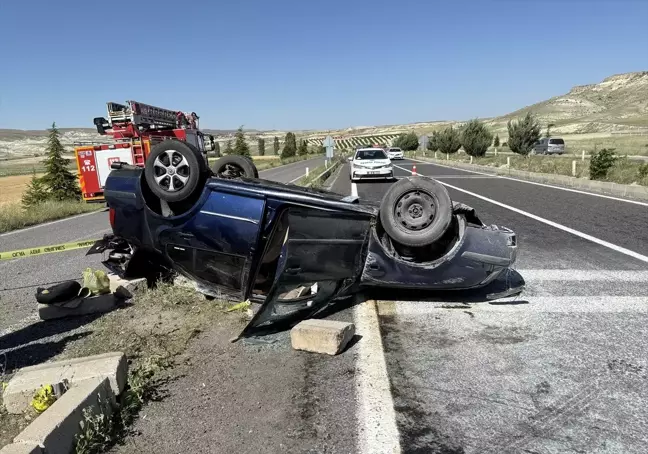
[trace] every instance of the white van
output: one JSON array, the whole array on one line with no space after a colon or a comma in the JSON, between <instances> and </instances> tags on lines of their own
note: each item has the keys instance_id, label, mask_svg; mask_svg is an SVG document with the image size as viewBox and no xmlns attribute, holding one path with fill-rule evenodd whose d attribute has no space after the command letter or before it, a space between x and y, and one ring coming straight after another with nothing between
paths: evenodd
<instances>
[{"instance_id":1,"label":"white van","mask_svg":"<svg viewBox=\"0 0 648 454\"><path fill-rule=\"evenodd\" d=\"M534 145L533 154L558 154L562 155L565 151L565 143L563 139L555 137L545 138L541 139Z\"/></svg>"}]
</instances>

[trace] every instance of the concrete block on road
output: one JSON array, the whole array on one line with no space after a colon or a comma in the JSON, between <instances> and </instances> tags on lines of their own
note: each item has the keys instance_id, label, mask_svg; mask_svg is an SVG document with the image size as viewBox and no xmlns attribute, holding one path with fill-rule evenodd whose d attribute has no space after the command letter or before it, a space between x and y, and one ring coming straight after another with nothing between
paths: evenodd
<instances>
[{"instance_id":1,"label":"concrete block on road","mask_svg":"<svg viewBox=\"0 0 648 454\"><path fill-rule=\"evenodd\" d=\"M42 364L20 369L9 382L3 394L4 405L9 413L18 414L26 410L29 406L35 392L44 385L60 383L67 379L72 387L85 381L108 378L113 394L119 395L126 385L128 368L125 354L119 351L109 353Z\"/></svg>"},{"instance_id":2,"label":"concrete block on road","mask_svg":"<svg viewBox=\"0 0 648 454\"><path fill-rule=\"evenodd\" d=\"M109 293L90 297L82 299L78 304L38 304L38 309L39 317L43 320L47 320L85 315L109 312L117 307L116 300L114 294Z\"/></svg>"},{"instance_id":3,"label":"concrete block on road","mask_svg":"<svg viewBox=\"0 0 648 454\"><path fill-rule=\"evenodd\" d=\"M43 451L38 444L34 443L14 443L7 445L0 449L0 454L43 454Z\"/></svg>"},{"instance_id":4,"label":"concrete block on road","mask_svg":"<svg viewBox=\"0 0 648 454\"><path fill-rule=\"evenodd\" d=\"M318 353L322 353L332 355L336 355L344 349L355 333L355 327L353 323L327 320L311 319L300 322L291 331L291 342L294 349Z\"/></svg>"},{"instance_id":5,"label":"concrete block on road","mask_svg":"<svg viewBox=\"0 0 648 454\"><path fill-rule=\"evenodd\" d=\"M102 413L109 417L115 405L115 397L111 388L109 378L85 381L73 387L39 416L17 436L13 439L14 443L36 443L48 454L69 454L74 447L76 435L81 431L80 423L84 418L84 410L88 409L94 415Z\"/></svg>"},{"instance_id":6,"label":"concrete block on road","mask_svg":"<svg viewBox=\"0 0 648 454\"><path fill-rule=\"evenodd\" d=\"M122 286L131 293L147 288L147 282L146 278L124 279L117 275L113 273L109 273L108 277L110 281L110 290L114 293L118 287Z\"/></svg>"}]
</instances>

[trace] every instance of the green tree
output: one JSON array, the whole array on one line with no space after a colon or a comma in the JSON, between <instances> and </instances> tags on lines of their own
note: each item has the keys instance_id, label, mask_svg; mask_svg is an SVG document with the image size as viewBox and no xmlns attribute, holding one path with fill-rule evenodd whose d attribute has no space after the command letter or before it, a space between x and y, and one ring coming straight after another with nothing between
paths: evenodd
<instances>
[{"instance_id":1,"label":"green tree","mask_svg":"<svg viewBox=\"0 0 648 454\"><path fill-rule=\"evenodd\" d=\"M36 177L36 173L34 168L32 178L25 191L22 196L22 204L24 208L31 208L49 199L50 195L48 192L46 187L41 178Z\"/></svg>"},{"instance_id":2,"label":"green tree","mask_svg":"<svg viewBox=\"0 0 648 454\"><path fill-rule=\"evenodd\" d=\"M523 119L515 121L509 120L507 125L509 138L508 141L508 146L511 151L523 155L527 155L529 154L540 137L540 127L534 116L529 112Z\"/></svg>"},{"instance_id":3,"label":"green tree","mask_svg":"<svg viewBox=\"0 0 648 454\"><path fill-rule=\"evenodd\" d=\"M434 131L429 137L428 139L427 148L429 151L435 152L439 150L439 133L438 131Z\"/></svg>"},{"instance_id":4,"label":"green tree","mask_svg":"<svg viewBox=\"0 0 648 454\"><path fill-rule=\"evenodd\" d=\"M220 143L219 142L215 142L214 153L215 151L216 156L220 156L221 151L220 147Z\"/></svg>"},{"instance_id":5,"label":"green tree","mask_svg":"<svg viewBox=\"0 0 648 454\"><path fill-rule=\"evenodd\" d=\"M284 147L281 153L281 159L293 157L296 155L297 149L295 134L289 131L286 135L285 140Z\"/></svg>"},{"instance_id":6,"label":"green tree","mask_svg":"<svg viewBox=\"0 0 648 454\"><path fill-rule=\"evenodd\" d=\"M398 136L394 141L394 146L400 148L405 151L411 151L416 150L419 146L419 141L418 136L413 132L408 133L403 133Z\"/></svg>"},{"instance_id":7,"label":"green tree","mask_svg":"<svg viewBox=\"0 0 648 454\"><path fill-rule=\"evenodd\" d=\"M495 147L499 147L500 145L500 140L498 135L496 135L494 139L493 146Z\"/></svg>"},{"instance_id":8,"label":"green tree","mask_svg":"<svg viewBox=\"0 0 648 454\"><path fill-rule=\"evenodd\" d=\"M46 173L40 180L47 188L51 198L55 200L70 200L79 199L81 195L76 176L67 169L71 161L62 157L64 150L59 138L60 134L56 126L54 122L49 132L47 148L47 154L44 161Z\"/></svg>"},{"instance_id":9,"label":"green tree","mask_svg":"<svg viewBox=\"0 0 648 454\"><path fill-rule=\"evenodd\" d=\"M273 147L274 155L278 155L279 153L280 147L279 138L276 136L275 135L274 140Z\"/></svg>"},{"instance_id":10,"label":"green tree","mask_svg":"<svg viewBox=\"0 0 648 454\"><path fill-rule=\"evenodd\" d=\"M301 140L300 143L298 150L298 154L301 156L304 156L308 154L308 148L306 140Z\"/></svg>"},{"instance_id":11,"label":"green tree","mask_svg":"<svg viewBox=\"0 0 648 454\"><path fill-rule=\"evenodd\" d=\"M461 140L459 132L450 126L439 133L437 137L438 150L444 153L452 154L457 152L461 146Z\"/></svg>"},{"instance_id":12,"label":"green tree","mask_svg":"<svg viewBox=\"0 0 648 454\"><path fill-rule=\"evenodd\" d=\"M265 139L261 138L259 138L258 141L258 150L259 156L264 156L265 154Z\"/></svg>"},{"instance_id":13,"label":"green tree","mask_svg":"<svg viewBox=\"0 0 648 454\"><path fill-rule=\"evenodd\" d=\"M226 143L225 151L224 151L226 155L230 155L234 153L234 149L233 151L231 140L228 140Z\"/></svg>"},{"instance_id":14,"label":"green tree","mask_svg":"<svg viewBox=\"0 0 648 454\"><path fill-rule=\"evenodd\" d=\"M477 157L484 156L488 148L493 141L493 136L489 129L484 124L484 123L476 119L472 119L461 129L461 143L465 152L469 155Z\"/></svg>"},{"instance_id":15,"label":"green tree","mask_svg":"<svg viewBox=\"0 0 648 454\"><path fill-rule=\"evenodd\" d=\"M235 134L235 142L233 150L233 154L245 156L251 156L250 151L243 132L243 126L240 126Z\"/></svg>"}]
</instances>

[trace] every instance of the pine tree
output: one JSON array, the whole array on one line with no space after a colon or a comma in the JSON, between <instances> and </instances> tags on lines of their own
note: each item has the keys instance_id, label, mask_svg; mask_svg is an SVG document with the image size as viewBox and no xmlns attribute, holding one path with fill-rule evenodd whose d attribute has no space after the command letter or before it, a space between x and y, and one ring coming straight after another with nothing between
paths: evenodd
<instances>
[{"instance_id":1,"label":"pine tree","mask_svg":"<svg viewBox=\"0 0 648 454\"><path fill-rule=\"evenodd\" d=\"M308 148L307 143L305 140L301 140L300 143L298 150L298 154L301 156L304 156L308 154Z\"/></svg>"},{"instance_id":2,"label":"pine tree","mask_svg":"<svg viewBox=\"0 0 648 454\"><path fill-rule=\"evenodd\" d=\"M279 140L277 136L275 136L274 139L273 147L274 155L278 155L279 154L280 146Z\"/></svg>"},{"instance_id":3,"label":"pine tree","mask_svg":"<svg viewBox=\"0 0 648 454\"><path fill-rule=\"evenodd\" d=\"M484 123L476 119L472 119L461 129L461 141L463 148L468 155L478 157L484 156L488 148L491 144L493 140L493 135L485 125Z\"/></svg>"},{"instance_id":4,"label":"pine tree","mask_svg":"<svg viewBox=\"0 0 648 454\"><path fill-rule=\"evenodd\" d=\"M533 148L535 144L539 139L541 134L540 126L534 116L529 112L523 119L513 122L511 119L507 124L509 138L508 143L509 149L515 153L523 155L528 155Z\"/></svg>"},{"instance_id":5,"label":"pine tree","mask_svg":"<svg viewBox=\"0 0 648 454\"><path fill-rule=\"evenodd\" d=\"M499 147L500 145L500 140L498 135L496 135L494 140L493 145L495 147Z\"/></svg>"},{"instance_id":6,"label":"pine tree","mask_svg":"<svg viewBox=\"0 0 648 454\"><path fill-rule=\"evenodd\" d=\"M228 140L226 143L225 151L224 151L226 155L230 155L234 153L234 149L233 151L231 140Z\"/></svg>"},{"instance_id":7,"label":"pine tree","mask_svg":"<svg viewBox=\"0 0 648 454\"><path fill-rule=\"evenodd\" d=\"M54 122L49 132L47 148L47 156L44 161L46 173L40 180L47 188L52 199L57 200L70 200L79 199L81 195L76 176L71 172L67 168L71 161L62 157L64 150L59 138L60 134Z\"/></svg>"},{"instance_id":8,"label":"pine tree","mask_svg":"<svg viewBox=\"0 0 648 454\"><path fill-rule=\"evenodd\" d=\"M235 134L235 142L234 146L233 153L234 154L245 156L250 156L250 151L243 132L243 126L240 126Z\"/></svg>"},{"instance_id":9,"label":"pine tree","mask_svg":"<svg viewBox=\"0 0 648 454\"><path fill-rule=\"evenodd\" d=\"M452 154L457 152L461 146L461 142L459 133L451 126L438 133L437 142L439 149L442 153Z\"/></svg>"},{"instance_id":10,"label":"pine tree","mask_svg":"<svg viewBox=\"0 0 648 454\"><path fill-rule=\"evenodd\" d=\"M34 168L32 178L25 191L22 196L22 204L24 208L30 208L35 206L48 200L50 196L44 183L41 178L38 178Z\"/></svg>"},{"instance_id":11,"label":"pine tree","mask_svg":"<svg viewBox=\"0 0 648 454\"><path fill-rule=\"evenodd\" d=\"M264 156L265 154L265 141L263 138L259 138L258 141L258 152L259 156Z\"/></svg>"},{"instance_id":12,"label":"pine tree","mask_svg":"<svg viewBox=\"0 0 648 454\"><path fill-rule=\"evenodd\" d=\"M429 138L428 144L427 145L427 149L430 151L435 152L439 150L439 133L438 131L434 131Z\"/></svg>"},{"instance_id":13,"label":"pine tree","mask_svg":"<svg viewBox=\"0 0 648 454\"><path fill-rule=\"evenodd\" d=\"M294 133L288 132L286 135L285 140L284 147L281 154L281 159L289 158L295 156L297 151L296 139Z\"/></svg>"}]
</instances>

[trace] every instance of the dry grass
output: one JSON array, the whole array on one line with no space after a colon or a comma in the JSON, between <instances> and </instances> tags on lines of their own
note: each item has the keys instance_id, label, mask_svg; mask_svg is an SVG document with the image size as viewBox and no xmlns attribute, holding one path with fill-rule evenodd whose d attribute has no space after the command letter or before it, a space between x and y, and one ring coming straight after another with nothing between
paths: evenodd
<instances>
[{"instance_id":1,"label":"dry grass","mask_svg":"<svg viewBox=\"0 0 648 454\"><path fill-rule=\"evenodd\" d=\"M27 210L23 209L20 203L12 203L4 204L0 210L0 233L18 229L79 214L96 211L104 208L104 204L90 204L83 202L69 201L71 202L57 202L51 201L42 204L35 208Z\"/></svg>"},{"instance_id":2,"label":"dry grass","mask_svg":"<svg viewBox=\"0 0 648 454\"><path fill-rule=\"evenodd\" d=\"M27 175L23 175L0 177L0 206L8 204L20 202L23 193L27 186L31 182L32 174ZM44 174L40 173L35 176L40 177Z\"/></svg>"}]
</instances>

